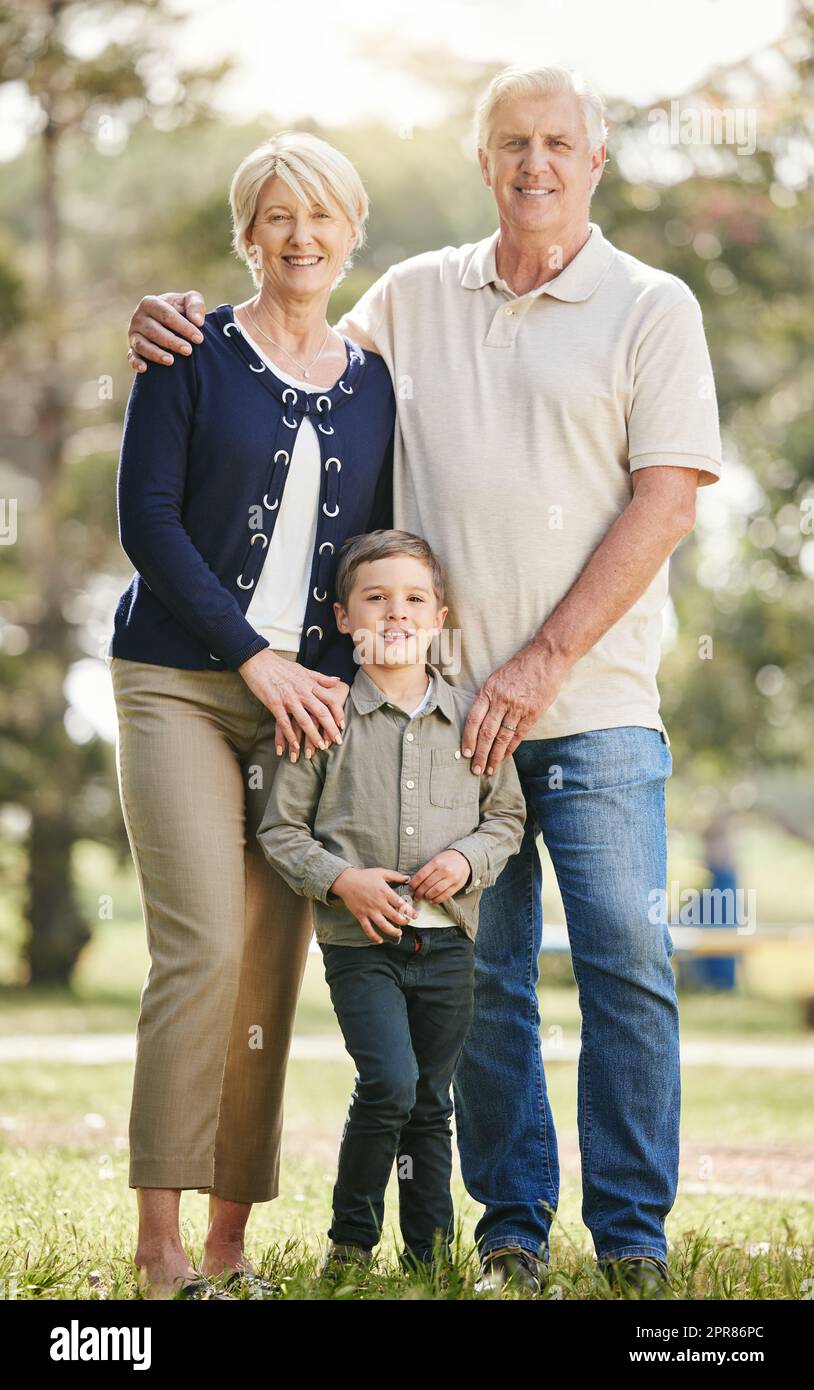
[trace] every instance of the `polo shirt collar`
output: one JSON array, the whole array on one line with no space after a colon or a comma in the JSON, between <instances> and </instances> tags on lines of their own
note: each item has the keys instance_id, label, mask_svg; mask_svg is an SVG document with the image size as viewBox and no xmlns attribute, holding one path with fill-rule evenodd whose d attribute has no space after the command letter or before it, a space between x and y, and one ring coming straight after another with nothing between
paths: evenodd
<instances>
[{"instance_id":1,"label":"polo shirt collar","mask_svg":"<svg viewBox=\"0 0 814 1390\"><path fill-rule=\"evenodd\" d=\"M367 714L383 705L390 703L388 697L371 678L363 666L359 666L351 686L350 695L358 714ZM453 698L450 687L436 667L429 662L425 662L426 673L434 678L433 692L423 713L430 713L436 708L452 723L456 719Z\"/></svg>"},{"instance_id":2,"label":"polo shirt collar","mask_svg":"<svg viewBox=\"0 0 814 1390\"><path fill-rule=\"evenodd\" d=\"M590 232L587 241L565 268L554 278L528 294L535 295L544 293L566 302L579 302L589 298L606 274L614 255L614 249L604 237L598 224L589 223ZM477 289L493 284L512 294L505 282L498 275L496 267L496 253L500 233L498 229L489 237L476 244L466 262L461 277L462 288ZM514 296L522 299L529 296Z\"/></svg>"}]
</instances>

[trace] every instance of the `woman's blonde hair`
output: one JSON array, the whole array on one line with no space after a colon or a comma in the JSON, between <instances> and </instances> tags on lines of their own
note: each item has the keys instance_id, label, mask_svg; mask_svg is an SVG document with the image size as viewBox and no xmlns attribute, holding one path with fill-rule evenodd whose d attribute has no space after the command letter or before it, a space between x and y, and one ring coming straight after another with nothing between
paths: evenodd
<instances>
[{"instance_id":1,"label":"woman's blonde hair","mask_svg":"<svg viewBox=\"0 0 814 1390\"><path fill-rule=\"evenodd\" d=\"M234 174L230 189L230 202L233 225L232 245L236 255L246 263L258 288L259 276L249 254L249 236L255 219L260 192L267 178L278 175L304 204L316 201L337 206L358 230L353 250L357 250L364 244L369 205L367 194L358 172L347 156L320 138L308 132L283 131L263 143L245 157ZM337 284L351 266L349 257Z\"/></svg>"}]
</instances>

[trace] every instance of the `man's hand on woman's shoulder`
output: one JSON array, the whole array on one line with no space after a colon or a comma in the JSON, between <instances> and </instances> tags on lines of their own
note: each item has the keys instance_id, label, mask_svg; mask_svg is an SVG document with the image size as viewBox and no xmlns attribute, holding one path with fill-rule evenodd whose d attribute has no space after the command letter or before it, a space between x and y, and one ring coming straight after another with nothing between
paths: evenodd
<instances>
[{"instance_id":1,"label":"man's hand on woman's shoulder","mask_svg":"<svg viewBox=\"0 0 814 1390\"><path fill-rule=\"evenodd\" d=\"M141 299L131 318L128 329L128 361L133 371L144 372L150 362L170 367L174 363L173 352L189 355L192 351L191 345L204 341L199 326L203 324L206 311L204 297L195 290L186 292L167 292L159 296L151 295Z\"/></svg>"}]
</instances>

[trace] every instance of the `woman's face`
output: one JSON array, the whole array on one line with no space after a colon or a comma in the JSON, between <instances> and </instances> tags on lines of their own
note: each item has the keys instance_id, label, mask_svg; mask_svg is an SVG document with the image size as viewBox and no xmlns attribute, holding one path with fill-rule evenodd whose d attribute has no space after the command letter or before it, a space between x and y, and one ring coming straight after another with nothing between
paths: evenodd
<instances>
[{"instance_id":1,"label":"woman's face","mask_svg":"<svg viewBox=\"0 0 814 1390\"><path fill-rule=\"evenodd\" d=\"M274 297L310 297L329 293L354 245L356 229L336 205L317 202L304 205L277 174L265 181L261 190L249 239L260 250L264 292L269 289Z\"/></svg>"}]
</instances>

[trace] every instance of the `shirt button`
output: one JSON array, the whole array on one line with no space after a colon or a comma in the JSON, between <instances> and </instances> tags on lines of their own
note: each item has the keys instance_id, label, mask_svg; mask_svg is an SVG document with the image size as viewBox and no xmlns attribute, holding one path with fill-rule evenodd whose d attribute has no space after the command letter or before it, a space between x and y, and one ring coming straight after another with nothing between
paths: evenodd
<instances>
[{"instance_id":1,"label":"shirt button","mask_svg":"<svg viewBox=\"0 0 814 1390\"><path fill-rule=\"evenodd\" d=\"M405 826L405 832L408 836L414 834L414 827L410 826Z\"/></svg>"},{"instance_id":2,"label":"shirt button","mask_svg":"<svg viewBox=\"0 0 814 1390\"><path fill-rule=\"evenodd\" d=\"M415 786L415 782L412 780L408 780L405 784L408 789L413 789Z\"/></svg>"},{"instance_id":3,"label":"shirt button","mask_svg":"<svg viewBox=\"0 0 814 1390\"><path fill-rule=\"evenodd\" d=\"M474 882L474 886L480 886L482 881L480 878L476 878Z\"/></svg>"},{"instance_id":4,"label":"shirt button","mask_svg":"<svg viewBox=\"0 0 814 1390\"><path fill-rule=\"evenodd\" d=\"M460 751L456 750L454 754L455 759L460 759L461 755Z\"/></svg>"},{"instance_id":5,"label":"shirt button","mask_svg":"<svg viewBox=\"0 0 814 1390\"><path fill-rule=\"evenodd\" d=\"M414 736L413 734L408 732L405 736L406 740L411 742L414 741Z\"/></svg>"},{"instance_id":6,"label":"shirt button","mask_svg":"<svg viewBox=\"0 0 814 1390\"><path fill-rule=\"evenodd\" d=\"M513 316L516 312L515 308L507 307L505 311L506 315Z\"/></svg>"}]
</instances>

